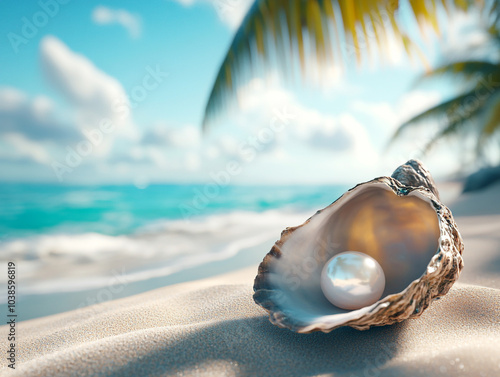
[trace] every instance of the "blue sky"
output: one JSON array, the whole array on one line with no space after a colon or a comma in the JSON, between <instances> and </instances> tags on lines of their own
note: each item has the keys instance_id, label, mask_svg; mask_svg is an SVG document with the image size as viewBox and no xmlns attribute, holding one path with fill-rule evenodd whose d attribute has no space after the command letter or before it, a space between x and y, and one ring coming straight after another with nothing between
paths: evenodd
<instances>
[{"instance_id":1,"label":"blue sky","mask_svg":"<svg viewBox=\"0 0 500 377\"><path fill-rule=\"evenodd\" d=\"M133 183L141 187L152 182L207 182L223 171L231 175L231 183L320 183L351 182L389 173L398 164L411 157L420 157L418 150L429 135L425 132L411 137L384 153L388 138L399 123L448 95L448 85L442 84L410 90L423 68L403 57L397 46L391 46L392 63L342 71L333 65L321 72L323 86L319 87L286 84L274 68L240 88L238 94L240 107L234 107L206 136L200 133L204 107L215 76L236 28L249 5L249 0L233 0L225 6L222 0L102 1L0 1L0 61L1 181L93 184L106 183ZM442 148L423 160L440 175L452 173L457 167L456 150L459 146ZM431 63L439 62L441 44L431 41L425 48ZM455 30L470 22L470 16L458 15ZM237 173L228 173L228 162L238 165ZM103 121L114 128L106 134L102 128ZM271 126L276 117L282 127L275 131ZM467 33L468 38L482 38L476 33ZM93 134L95 145L88 145Z\"/></svg>"},{"instance_id":2,"label":"blue sky","mask_svg":"<svg viewBox=\"0 0 500 377\"><path fill-rule=\"evenodd\" d=\"M29 93L48 93L56 100L60 100L47 83L40 71L39 63L39 46L42 39L49 34L57 37L73 51L84 55L100 69L116 78L126 90L136 85L141 78L147 65L160 65L170 76L167 85L161 85L141 107L139 115L146 123L164 117L167 111L173 122L199 122L204 102L215 72L232 36L232 30L220 21L215 10L208 4L186 7L175 1L154 1L148 2L122 1L119 8L108 7L114 9L125 9L140 21L140 36L132 37L126 28L117 23L106 25L99 24L92 20L92 14L102 3L98 1L75 2L71 1L61 6L58 13L25 45L19 45L19 53L15 54L7 37L0 40L2 55L0 78L2 84L17 87ZM21 34L22 17L31 19L36 12L41 10L39 5L34 1L20 3L3 1L1 5L9 7L7 12L3 11L0 16L2 24L2 37L11 31Z\"/></svg>"}]
</instances>

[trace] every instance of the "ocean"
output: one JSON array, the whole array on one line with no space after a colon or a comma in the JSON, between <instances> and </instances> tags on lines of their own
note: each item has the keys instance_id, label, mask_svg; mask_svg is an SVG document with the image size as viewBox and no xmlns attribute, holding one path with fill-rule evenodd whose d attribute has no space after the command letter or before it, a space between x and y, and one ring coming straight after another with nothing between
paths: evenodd
<instances>
[{"instance_id":1,"label":"ocean","mask_svg":"<svg viewBox=\"0 0 500 377\"><path fill-rule=\"evenodd\" d=\"M247 263L255 263L263 258L285 227L300 225L317 210L326 206L339 197L349 187L345 186L232 186L220 187L213 185L151 185L145 188L133 186L80 186L1 184L0 189L0 257L3 265L13 260L17 267L18 300L38 303L29 306L23 318L27 319L79 307L85 299L61 300L63 293L85 292L86 297L99 294L115 278L128 283L128 289L112 294L100 294L107 299L113 299L172 283L206 277L210 270L214 274L242 267ZM5 292L6 274L1 274L1 289ZM6 295L1 295L1 305L5 305Z\"/></svg>"}]
</instances>

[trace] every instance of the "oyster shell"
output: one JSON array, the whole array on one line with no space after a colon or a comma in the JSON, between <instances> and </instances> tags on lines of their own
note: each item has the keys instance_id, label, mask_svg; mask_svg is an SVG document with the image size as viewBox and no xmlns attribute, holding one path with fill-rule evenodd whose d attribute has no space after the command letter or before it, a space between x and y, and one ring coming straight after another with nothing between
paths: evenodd
<instances>
[{"instance_id":1,"label":"oyster shell","mask_svg":"<svg viewBox=\"0 0 500 377\"><path fill-rule=\"evenodd\" d=\"M362 331L374 326L388 325L421 315L433 299L446 294L458 277L463 265L462 255L463 242L449 209L440 202L437 190L430 174L418 160L411 160L396 169L391 177L381 177L355 186L329 206L319 211L300 226L285 229L278 240L260 265L254 284L254 301L269 312L270 321L274 324L300 333L319 331L328 332L345 325ZM321 268L334 255L347 250L360 251L376 259L385 271L386 286L381 299L372 305L351 311L338 308L330 303L323 294L320 285Z\"/></svg>"}]
</instances>

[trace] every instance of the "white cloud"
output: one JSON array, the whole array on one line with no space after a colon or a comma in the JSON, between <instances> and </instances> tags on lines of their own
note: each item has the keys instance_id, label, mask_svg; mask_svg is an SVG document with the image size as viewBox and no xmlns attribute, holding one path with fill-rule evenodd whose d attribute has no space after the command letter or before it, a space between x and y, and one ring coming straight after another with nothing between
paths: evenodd
<instances>
[{"instance_id":1,"label":"white cloud","mask_svg":"<svg viewBox=\"0 0 500 377\"><path fill-rule=\"evenodd\" d=\"M124 89L119 81L97 68L88 58L72 51L58 39L52 36L47 36L42 39L40 47L40 57L43 70L48 81L74 106L77 118L76 123L81 130L98 128L103 120L110 120L117 129L112 135L107 135L105 142L99 149L99 153L104 154L108 153L114 138L118 136L129 138L133 140L137 139L139 134L130 117L130 104Z\"/></svg>"},{"instance_id":2,"label":"white cloud","mask_svg":"<svg viewBox=\"0 0 500 377\"><path fill-rule=\"evenodd\" d=\"M237 96L240 105L237 112L230 113L225 125L221 125L210 133L214 140L206 150L206 156L223 161L235 160L240 161L245 167L245 173L237 178L243 181L254 179L264 180L284 178L289 182L318 182L347 181L364 176L369 176L378 162L378 156L364 126L351 114L342 110L332 113L325 113L300 101L292 91L286 89L276 80L272 78L270 80L254 79L238 90ZM248 149L254 149L254 157L248 162ZM268 132L273 124L279 127L278 131ZM285 113L289 116L287 122L283 122ZM275 171L275 176L268 176L270 171ZM259 135L268 135L260 139ZM359 165L358 169L352 168Z\"/></svg>"},{"instance_id":3,"label":"white cloud","mask_svg":"<svg viewBox=\"0 0 500 377\"><path fill-rule=\"evenodd\" d=\"M247 123L260 125L261 128L267 126L277 110L285 109L294 115L293 125L284 132L276 135L275 141L279 142L291 138L315 148L323 148L332 153L338 153L346 151L363 150L369 153L371 149L365 130L359 122L350 114L343 112L336 114L324 114L313 108L305 106L299 102L292 92L288 91L275 82L269 86L260 79L254 79L246 86L241 88L238 95L242 112L241 118ZM363 144L363 148L358 148L359 144Z\"/></svg>"},{"instance_id":4,"label":"white cloud","mask_svg":"<svg viewBox=\"0 0 500 377\"><path fill-rule=\"evenodd\" d=\"M92 15L92 19L94 23L102 25L118 24L124 27L128 32L132 38L138 38L141 33L141 20L139 16L131 13L126 10L122 9L113 9L103 6L98 6L93 9Z\"/></svg>"},{"instance_id":5,"label":"white cloud","mask_svg":"<svg viewBox=\"0 0 500 377\"><path fill-rule=\"evenodd\" d=\"M156 166L163 169L168 168L170 167L170 163L169 159L164 151L159 148L151 148L151 147L145 149L146 154Z\"/></svg>"},{"instance_id":6,"label":"white cloud","mask_svg":"<svg viewBox=\"0 0 500 377\"><path fill-rule=\"evenodd\" d=\"M447 60L476 59L484 58L491 59L498 58L498 54L491 51L498 51L491 42L491 37L485 29L485 16L480 14L479 10L473 9L465 13L461 11L455 11L450 19L446 29L446 34L439 41L439 55Z\"/></svg>"},{"instance_id":7,"label":"white cloud","mask_svg":"<svg viewBox=\"0 0 500 377\"><path fill-rule=\"evenodd\" d=\"M30 98L23 92L11 87L0 87L0 134L9 133L18 133L23 135L27 139L38 141L50 141L69 142L78 138L78 133L68 124L64 123L55 115L54 106L51 100L44 96L39 96L34 98Z\"/></svg>"},{"instance_id":8,"label":"white cloud","mask_svg":"<svg viewBox=\"0 0 500 377\"><path fill-rule=\"evenodd\" d=\"M274 147L278 147L280 143L293 140L303 144L307 144L315 148L319 147L334 153L350 150L360 143L366 133L357 120L344 110L334 114L323 113L313 107L302 104L293 92L283 87L277 74L271 74L266 80L260 79L253 79L246 85L241 87L237 93L240 111L235 121L239 123L238 126L244 128L253 128L254 133L260 128L268 126L271 119L275 116L276 112L284 109L294 115L293 124L283 132L276 134ZM344 82L345 91L349 91L350 87ZM359 135L353 134L354 129Z\"/></svg>"},{"instance_id":9,"label":"white cloud","mask_svg":"<svg viewBox=\"0 0 500 377\"><path fill-rule=\"evenodd\" d=\"M76 148L88 138L96 141L95 132L105 122L114 124L116 131L102 135L98 147L92 149L92 154L85 158L85 164L92 166L98 158L102 164L102 157L116 158L111 153L115 141L121 138L125 143L120 145L121 149L139 140L139 132L131 120L129 103L123 88L117 80L98 69L89 59L72 51L55 37L48 36L42 39L40 47L40 60L46 78L54 87L70 104L70 111L57 112L52 100L44 96L31 97L16 88L0 87L0 133L3 147L10 153L2 153L0 157L5 161L26 163L30 161L42 164L50 164L54 160L64 163L68 148ZM93 136L89 136L91 131Z\"/></svg>"},{"instance_id":10,"label":"white cloud","mask_svg":"<svg viewBox=\"0 0 500 377\"><path fill-rule=\"evenodd\" d=\"M406 121L437 104L443 99L439 92L435 91L426 91L416 90L406 94L402 96L397 106L397 112L400 122Z\"/></svg>"},{"instance_id":11,"label":"white cloud","mask_svg":"<svg viewBox=\"0 0 500 377\"><path fill-rule=\"evenodd\" d=\"M161 146L162 147L193 148L198 146L201 140L200 129L197 127L190 125L186 125L174 128L163 123L159 123L149 130L143 135L142 142L144 144Z\"/></svg>"},{"instance_id":12,"label":"white cloud","mask_svg":"<svg viewBox=\"0 0 500 377\"><path fill-rule=\"evenodd\" d=\"M438 143L435 148L425 155L424 148L435 134L437 129L437 124L429 123L407 131L386 150L383 145L380 151L385 151L380 161L384 171L390 170L395 166L411 158L417 158L423 160L426 166L432 171L435 176L445 176L451 174L460 168L460 161L456 157L459 152L456 145L448 143ZM377 128L379 137L385 144L389 141L398 126L419 113L437 104L442 100L442 96L436 91L429 91L415 90L404 95L394 105L384 102L364 102L360 101L353 103L352 110L367 115L372 120L372 125Z\"/></svg>"},{"instance_id":13,"label":"white cloud","mask_svg":"<svg viewBox=\"0 0 500 377\"><path fill-rule=\"evenodd\" d=\"M368 117L371 122L371 126L377 128L376 137L381 143L387 143L391 138L398 127L411 118L439 103L442 98L441 94L435 91L427 91L415 90L404 95L398 100L396 104L390 104L387 102L378 102L356 101L351 105L351 110L356 114L362 114ZM419 129L416 135L409 131L408 136L415 136L413 142L417 142L421 144L430 137L435 130L432 126L425 129Z\"/></svg>"},{"instance_id":14,"label":"white cloud","mask_svg":"<svg viewBox=\"0 0 500 377\"><path fill-rule=\"evenodd\" d=\"M13 156L9 156L12 158L20 158L25 157L28 159L41 164L48 164L52 161L46 149L39 143L30 140L26 138L21 134L17 133L9 133L4 135L3 134L3 139L13 146L15 151Z\"/></svg>"},{"instance_id":15,"label":"white cloud","mask_svg":"<svg viewBox=\"0 0 500 377\"><path fill-rule=\"evenodd\" d=\"M244 181L246 176L262 178L271 171L280 172L275 176L293 180L312 182L321 181L352 182L390 173L395 167L411 158L421 158L438 177L455 172L461 163L456 159L457 151L449 144L438 147L428 155L422 155L422 148L436 130L432 127L423 127L409 133L387 150L386 145L396 128L406 120L441 101L442 97L439 92L418 90L405 94L396 103L356 101L349 107L332 112L323 112L299 100L294 93L283 88L279 83L254 79L245 86L241 87L238 93L239 111L231 114L229 119L219 126L221 130L213 133L227 134L230 130L233 137L240 142L258 134L260 130L268 126L277 109L287 108L294 115L294 119L282 132L276 133L274 139L257 153L254 161L250 163L241 177ZM230 159L235 154L215 143L215 150L206 151L206 155L218 159ZM239 142L232 142L233 148L238 153Z\"/></svg>"},{"instance_id":16,"label":"white cloud","mask_svg":"<svg viewBox=\"0 0 500 377\"><path fill-rule=\"evenodd\" d=\"M399 117L394 108L387 102L376 102L354 101L351 106L354 111L362 113L374 118L378 122L383 124L388 127L392 130L396 127L399 121Z\"/></svg>"},{"instance_id":17,"label":"white cloud","mask_svg":"<svg viewBox=\"0 0 500 377\"><path fill-rule=\"evenodd\" d=\"M190 171L196 171L200 169L201 165L201 161L197 153L191 152L186 155L184 164L186 169Z\"/></svg>"},{"instance_id":18,"label":"white cloud","mask_svg":"<svg viewBox=\"0 0 500 377\"><path fill-rule=\"evenodd\" d=\"M251 5L253 4L254 0L174 0L185 6L192 6L198 3L210 4L216 12L221 21L234 30L238 28Z\"/></svg>"},{"instance_id":19,"label":"white cloud","mask_svg":"<svg viewBox=\"0 0 500 377\"><path fill-rule=\"evenodd\" d=\"M187 172L192 172L197 171L202 167L203 163L199 155L201 151L201 128L190 125L185 125L178 127L172 126L165 122L161 122L156 124L144 133L142 138L134 143L123 153L116 153L106 162L113 165L120 165L129 172L136 172L141 169L141 178L148 180L154 176L158 176L161 171L162 179L165 179L165 170L169 173L175 172L181 175Z\"/></svg>"},{"instance_id":20,"label":"white cloud","mask_svg":"<svg viewBox=\"0 0 500 377\"><path fill-rule=\"evenodd\" d=\"M203 152L207 157L211 159L219 157L223 157L227 160L240 160L242 159L240 147L242 140L240 140L236 137L229 134L219 136L216 140L214 140L206 145L205 146Z\"/></svg>"},{"instance_id":21,"label":"white cloud","mask_svg":"<svg viewBox=\"0 0 500 377\"><path fill-rule=\"evenodd\" d=\"M0 90L0 111L5 111L13 109L19 108L25 104L26 100L26 95L22 92L14 88L8 87L2 87Z\"/></svg>"},{"instance_id":22,"label":"white cloud","mask_svg":"<svg viewBox=\"0 0 500 377\"><path fill-rule=\"evenodd\" d=\"M378 102L356 101L351 106L354 111L366 114L371 117L379 123L383 124L383 129L384 133L392 134L396 129L400 125L414 116L439 103L442 97L438 91L427 91L415 90L404 95L400 98L397 104L393 106L387 102Z\"/></svg>"},{"instance_id":23,"label":"white cloud","mask_svg":"<svg viewBox=\"0 0 500 377\"><path fill-rule=\"evenodd\" d=\"M373 152L373 148L367 136L366 131L360 123L350 114L344 113L337 117L323 116L322 124L316 126L308 141L312 147L324 148L334 153L349 152L353 152L357 154L363 153L365 155Z\"/></svg>"}]
</instances>

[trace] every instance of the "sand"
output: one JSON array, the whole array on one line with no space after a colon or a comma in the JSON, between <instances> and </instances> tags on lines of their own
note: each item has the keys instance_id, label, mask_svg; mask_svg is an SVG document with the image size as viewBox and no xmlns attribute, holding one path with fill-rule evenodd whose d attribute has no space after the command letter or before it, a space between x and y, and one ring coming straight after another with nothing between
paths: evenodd
<instances>
[{"instance_id":1,"label":"sand","mask_svg":"<svg viewBox=\"0 0 500 377\"><path fill-rule=\"evenodd\" d=\"M342 328L329 333L298 334L274 326L268 321L266 313L252 302L252 286L257 266L208 279L174 285L133 296L73 311L18 323L19 334L17 368L15 373L7 368L5 357L1 359L3 376L87 376L92 375L127 376L305 376L500 376L500 203L500 184L485 191L462 196L450 206L458 213L456 219L466 244L464 258L466 267L459 280L446 296L434 302L420 318L408 320L392 326L380 327L364 331ZM7 327L2 325L0 335L5 340ZM496 203L484 202L496 198Z\"/></svg>"}]
</instances>

